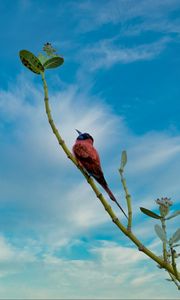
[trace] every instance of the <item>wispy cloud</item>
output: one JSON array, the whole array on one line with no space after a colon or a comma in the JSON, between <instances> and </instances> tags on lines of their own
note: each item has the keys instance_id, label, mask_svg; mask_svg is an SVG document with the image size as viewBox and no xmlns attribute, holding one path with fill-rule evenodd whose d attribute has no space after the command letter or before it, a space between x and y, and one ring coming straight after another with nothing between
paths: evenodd
<instances>
[{"instance_id":1,"label":"wispy cloud","mask_svg":"<svg viewBox=\"0 0 180 300\"><path fill-rule=\"evenodd\" d=\"M95 30L106 24L121 25L120 30L121 32L126 34L126 29L130 35L130 33L134 34L133 26L129 25L128 21L135 21L136 34L138 34L148 30L159 31L160 27L165 32L170 32L174 30L172 25L178 21L171 19L171 13L174 11L179 9L179 0L154 1L156 0L147 1L139 0L141 1L125 0L117 0L113 1L107 0L103 0L103 2L85 1L87 2L82 1L75 5L77 17L80 19L79 24L79 29L84 32L88 31Z\"/></svg>"},{"instance_id":2,"label":"wispy cloud","mask_svg":"<svg viewBox=\"0 0 180 300\"><path fill-rule=\"evenodd\" d=\"M113 39L102 40L93 46L92 45L84 50L83 53L85 56L85 61L88 65L91 70L95 70L105 68L107 69L111 67L116 64L121 63L125 64L135 62L137 61L150 60L158 56L166 47L166 46L171 40L168 36L152 43L139 45L130 47L124 47L120 45L116 45Z\"/></svg>"},{"instance_id":3,"label":"wispy cloud","mask_svg":"<svg viewBox=\"0 0 180 300\"><path fill-rule=\"evenodd\" d=\"M173 13L177 13L180 8L178 0L170 1L171 0L162 1L143 1L141 0L135 3L131 0L126 1L122 0L118 0L114 1L104 0L103 3L91 1L84 1L74 4L75 15L79 21L78 23L78 27L81 33L85 32L89 32L94 30L101 33L101 27L104 27L106 38L103 39L99 38L96 43L90 41L81 53L82 63L86 70L94 71L100 69L107 69L118 63L126 64L138 61L152 60L161 54L172 41L179 41L180 23L176 17L172 18ZM115 28L106 34L106 29L105 25L109 25L110 23ZM142 36L143 43L140 39L134 45L134 39L137 35ZM125 37L128 37L130 42L127 47L123 42ZM156 38L150 39L148 37L150 32L155 34ZM79 51L78 53L77 59L79 62Z\"/></svg>"},{"instance_id":4,"label":"wispy cloud","mask_svg":"<svg viewBox=\"0 0 180 300\"><path fill-rule=\"evenodd\" d=\"M171 164L171 159L175 159L179 156L180 152L180 136L168 136L168 132L161 133L155 132L150 132L139 138L139 142L131 148L130 152L133 151L133 158L134 156L133 162L130 162L132 169L129 171L134 174L134 172L142 173L146 171L150 172L151 170L162 166L168 162ZM141 144L141 137L143 140L143 144ZM141 160L142 156L144 158ZM137 139L138 141L138 136Z\"/></svg>"}]
</instances>

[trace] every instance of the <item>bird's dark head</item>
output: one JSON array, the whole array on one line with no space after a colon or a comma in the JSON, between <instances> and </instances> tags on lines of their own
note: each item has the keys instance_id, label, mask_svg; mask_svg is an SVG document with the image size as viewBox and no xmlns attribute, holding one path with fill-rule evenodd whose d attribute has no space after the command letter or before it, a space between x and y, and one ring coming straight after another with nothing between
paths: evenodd
<instances>
[{"instance_id":1,"label":"bird's dark head","mask_svg":"<svg viewBox=\"0 0 180 300\"><path fill-rule=\"evenodd\" d=\"M79 140L91 140L93 144L94 140L93 138L90 134L86 133L82 133L78 130L76 128L76 132L77 131L79 135L77 139L77 140L81 141Z\"/></svg>"}]
</instances>

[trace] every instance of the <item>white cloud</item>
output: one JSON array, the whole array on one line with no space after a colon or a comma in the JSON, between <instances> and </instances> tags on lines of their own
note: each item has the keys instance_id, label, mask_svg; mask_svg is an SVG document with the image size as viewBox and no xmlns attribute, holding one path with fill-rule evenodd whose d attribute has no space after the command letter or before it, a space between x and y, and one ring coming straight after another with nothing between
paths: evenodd
<instances>
[{"instance_id":1,"label":"white cloud","mask_svg":"<svg viewBox=\"0 0 180 300\"><path fill-rule=\"evenodd\" d=\"M11 244L10 239L8 240L4 238L5 237L1 235L0 238L0 261L1 263L8 262L13 262L21 264L21 263L26 262L31 263L35 261L36 259L34 254L28 250L27 251L26 246L19 249Z\"/></svg>"},{"instance_id":2,"label":"white cloud","mask_svg":"<svg viewBox=\"0 0 180 300\"><path fill-rule=\"evenodd\" d=\"M88 63L90 70L96 70L102 68L109 68L118 63L131 63L137 61L150 60L157 56L164 50L166 46L171 40L170 38L166 37L154 42L148 44L144 44L131 47L127 47L119 46L115 45L114 39L110 39L102 40L93 46L93 45L89 46L88 48L84 49L83 53L86 58L85 62Z\"/></svg>"},{"instance_id":3,"label":"white cloud","mask_svg":"<svg viewBox=\"0 0 180 300\"><path fill-rule=\"evenodd\" d=\"M129 175L133 177L137 175L137 180L141 181L141 187L146 186L146 196L150 196L149 191L151 194L151 199L155 199L158 197L165 196L172 197L176 202L179 197L179 190L176 179L175 179L178 173L179 166L180 146L180 140L179 135L171 135L170 131L168 132L157 132L146 134L139 138L137 137L135 144L132 138L132 142L129 146L129 158L128 169Z\"/></svg>"},{"instance_id":4,"label":"white cloud","mask_svg":"<svg viewBox=\"0 0 180 300\"><path fill-rule=\"evenodd\" d=\"M136 286L142 286L145 284L143 283L148 283L153 277L155 280L156 276L155 274L149 274L147 275L143 274L143 276L139 276L132 281L132 284Z\"/></svg>"},{"instance_id":5,"label":"white cloud","mask_svg":"<svg viewBox=\"0 0 180 300\"><path fill-rule=\"evenodd\" d=\"M134 155L135 155L137 159L133 161L131 165L132 169L132 173L137 172L141 172L154 169L159 167L168 162L170 163L173 158L175 159L179 156L180 152L180 138L175 136L176 137L170 137L167 135L159 134L153 133L155 134L144 136L143 137L143 144L141 144L141 139L140 137L139 144L138 142L133 150L132 148L133 154ZM143 153L144 153L143 158L143 160L141 160L142 154Z\"/></svg>"},{"instance_id":6,"label":"white cloud","mask_svg":"<svg viewBox=\"0 0 180 300\"><path fill-rule=\"evenodd\" d=\"M104 26L104 33L103 40L99 38L96 43L90 41L85 48L83 44L83 50L79 49L76 59L79 64L79 53L81 53L82 68L81 71L81 80L85 72L93 71L104 68L109 68L118 63L132 63L137 61L150 60L155 58L166 49L169 44L179 40L180 26L180 22L176 17L172 17L173 13L177 14L179 7L179 0L154 1L156 0L146 1L118 0L112 1L106 0L102 5L100 1L81 1L72 5L75 12L73 16L77 19L78 29L81 32L97 31ZM114 26L112 30L106 34L106 26L110 24ZM142 35L142 39L136 39L136 43L134 46L134 36ZM151 37L151 39L148 38L150 32L153 32L155 38ZM124 45L125 37L128 45ZM146 39L146 32L147 33L147 42ZM78 73L78 80L79 78L79 71Z\"/></svg>"},{"instance_id":7,"label":"white cloud","mask_svg":"<svg viewBox=\"0 0 180 300\"><path fill-rule=\"evenodd\" d=\"M113 2L109 0L104 0L103 5L98 0L97 2L91 1L82 1L75 4L75 14L80 21L78 26L79 30L83 32L95 30L99 29L102 26L107 24L120 25L119 30L122 34L126 34L126 32L134 34L134 33L138 34L144 31L153 30L153 31L170 32L174 32L177 23L176 19L171 19L171 13L179 8L179 0L161 0L157 1L153 0L147 1L139 0L138 2L134 0L114 0ZM128 23L130 21L137 21L132 25Z\"/></svg>"},{"instance_id":8,"label":"white cloud","mask_svg":"<svg viewBox=\"0 0 180 300\"><path fill-rule=\"evenodd\" d=\"M90 250L95 256L88 260L82 260L64 259L60 258L54 253L49 253L43 250L43 255L36 257L36 263L29 264L29 260L23 262L17 271L16 266L16 262L10 260L11 264L11 268L15 273L7 280L0 284L0 293L2 298L21 298L28 299L32 298L41 299L45 297L47 299L72 299L76 298L81 299L125 299L132 298L132 293L134 298L142 299L146 298L155 299L159 299L166 296L166 299L178 298L178 292L172 288L172 286L167 285L164 279L167 275L162 271L157 268L141 253L137 252L135 248L122 247L113 242L102 241L96 246L91 243ZM155 289L161 284L162 289ZM15 253L18 253L17 249L13 248ZM8 247L12 247L10 244Z\"/></svg>"},{"instance_id":9,"label":"white cloud","mask_svg":"<svg viewBox=\"0 0 180 300\"><path fill-rule=\"evenodd\" d=\"M100 248L95 248L91 250L93 253L100 254L101 258L101 260L107 264L109 264L109 268L114 268L114 264L122 265L126 265L126 268L128 264L135 264L142 260L147 259L147 257L138 251L137 251L133 248L126 247L122 246L120 246L114 242L102 241L102 247Z\"/></svg>"},{"instance_id":10,"label":"white cloud","mask_svg":"<svg viewBox=\"0 0 180 300\"><path fill-rule=\"evenodd\" d=\"M14 255L14 253L9 244L5 242L4 238L1 235L0 240L0 261L5 261L11 259L12 259L12 258Z\"/></svg>"},{"instance_id":11,"label":"white cloud","mask_svg":"<svg viewBox=\"0 0 180 300\"><path fill-rule=\"evenodd\" d=\"M11 244L11 242L6 239L1 234L0 239L0 278L11 276L18 273L21 273L25 264L27 266L33 264L36 260L36 258L32 250L30 253L25 247L16 248L15 246Z\"/></svg>"}]
</instances>

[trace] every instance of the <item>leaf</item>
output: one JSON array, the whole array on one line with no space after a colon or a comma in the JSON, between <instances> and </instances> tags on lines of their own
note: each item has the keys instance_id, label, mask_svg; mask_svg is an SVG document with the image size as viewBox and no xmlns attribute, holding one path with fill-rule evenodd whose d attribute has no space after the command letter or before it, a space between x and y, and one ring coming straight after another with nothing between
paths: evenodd
<instances>
[{"instance_id":1,"label":"leaf","mask_svg":"<svg viewBox=\"0 0 180 300\"><path fill-rule=\"evenodd\" d=\"M21 60L24 65L33 72L37 74L41 74L39 73L44 72L44 68L40 61L34 54L29 51L25 50L21 50L19 53L20 57Z\"/></svg>"},{"instance_id":2,"label":"leaf","mask_svg":"<svg viewBox=\"0 0 180 300\"><path fill-rule=\"evenodd\" d=\"M178 247L180 246L180 244L177 244L173 245L173 248Z\"/></svg>"},{"instance_id":3,"label":"leaf","mask_svg":"<svg viewBox=\"0 0 180 300\"><path fill-rule=\"evenodd\" d=\"M145 214L153 218L157 219L161 219L161 216L158 215L152 211L142 207L140 207L140 210Z\"/></svg>"},{"instance_id":4,"label":"leaf","mask_svg":"<svg viewBox=\"0 0 180 300\"><path fill-rule=\"evenodd\" d=\"M119 168L123 170L127 162L127 154L125 150L123 150L121 156L121 165L122 166Z\"/></svg>"},{"instance_id":5,"label":"leaf","mask_svg":"<svg viewBox=\"0 0 180 300\"><path fill-rule=\"evenodd\" d=\"M176 231L170 239L169 243L172 244L178 242L180 239L180 228L176 230Z\"/></svg>"},{"instance_id":6,"label":"leaf","mask_svg":"<svg viewBox=\"0 0 180 300\"><path fill-rule=\"evenodd\" d=\"M62 57L56 56L54 57L53 57L45 61L45 63L43 65L45 69L49 69L58 67L64 63L64 59Z\"/></svg>"},{"instance_id":7,"label":"leaf","mask_svg":"<svg viewBox=\"0 0 180 300\"><path fill-rule=\"evenodd\" d=\"M165 219L167 220L171 219L179 215L180 215L180 210L177 211L167 218Z\"/></svg>"},{"instance_id":8,"label":"leaf","mask_svg":"<svg viewBox=\"0 0 180 300\"><path fill-rule=\"evenodd\" d=\"M154 228L156 233L160 239L164 242L166 242L167 241L165 232L164 231L160 226L156 224Z\"/></svg>"}]
</instances>

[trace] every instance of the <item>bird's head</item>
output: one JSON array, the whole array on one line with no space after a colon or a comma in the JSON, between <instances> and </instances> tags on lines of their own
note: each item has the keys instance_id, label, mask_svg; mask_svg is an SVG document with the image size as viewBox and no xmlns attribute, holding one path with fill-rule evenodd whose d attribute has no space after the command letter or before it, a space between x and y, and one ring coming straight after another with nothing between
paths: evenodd
<instances>
[{"instance_id":1,"label":"bird's head","mask_svg":"<svg viewBox=\"0 0 180 300\"><path fill-rule=\"evenodd\" d=\"M91 142L92 144L94 141L94 140L92 136L91 135L87 133L83 133L76 129L76 131L77 131L79 135L78 134L77 140L80 141L86 140Z\"/></svg>"}]
</instances>

